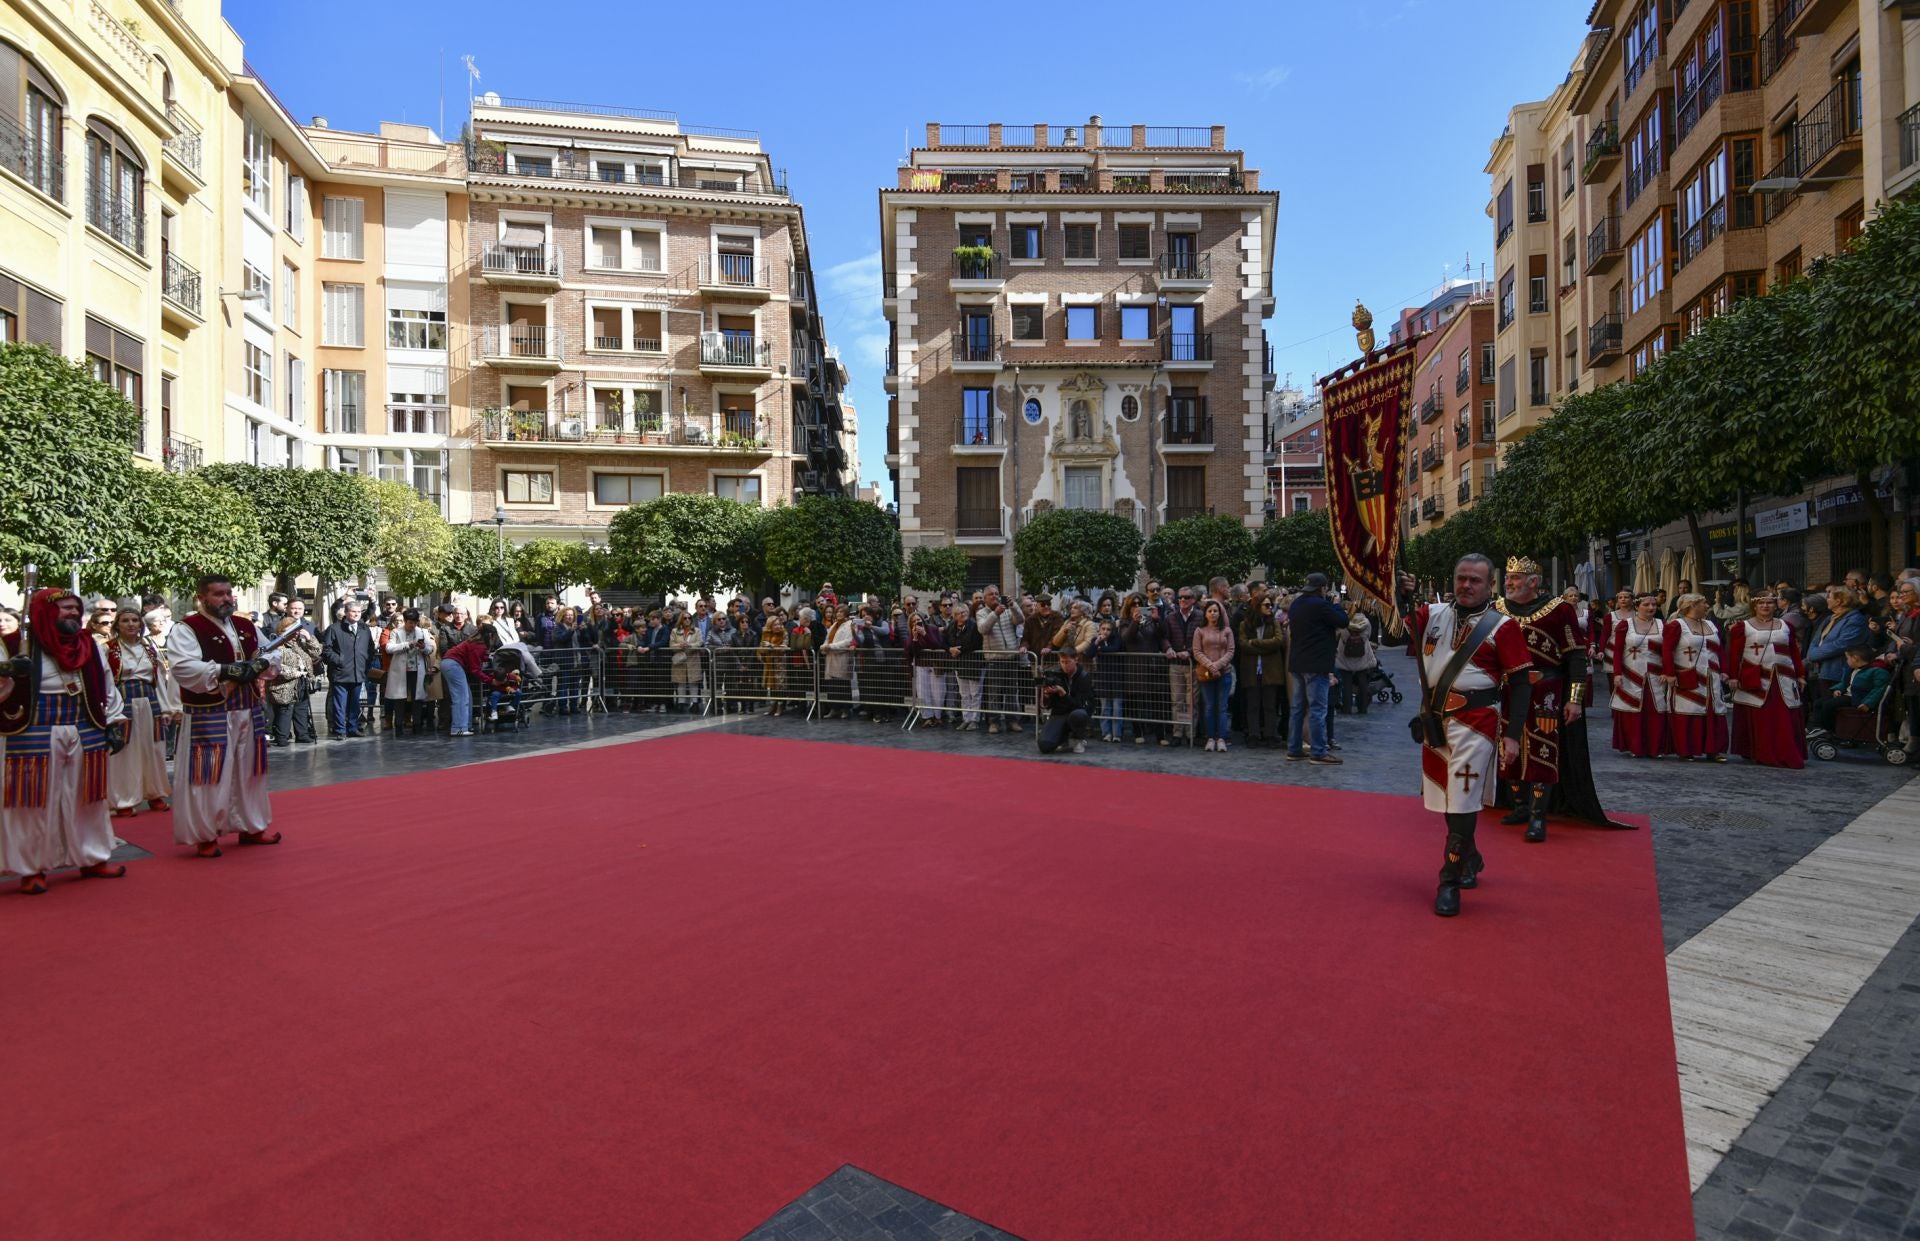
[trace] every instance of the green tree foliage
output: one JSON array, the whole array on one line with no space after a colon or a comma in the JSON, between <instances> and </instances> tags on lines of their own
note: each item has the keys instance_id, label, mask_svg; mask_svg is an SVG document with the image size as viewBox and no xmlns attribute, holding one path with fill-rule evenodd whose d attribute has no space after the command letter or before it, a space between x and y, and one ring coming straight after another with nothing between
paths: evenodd
<instances>
[{"instance_id":1,"label":"green tree foliage","mask_svg":"<svg viewBox=\"0 0 1920 1241\"><path fill-rule=\"evenodd\" d=\"M914 547L905 562L905 582L914 589L930 593L959 590L964 586L969 565L969 558L964 548L922 545Z\"/></svg>"},{"instance_id":2,"label":"green tree foliage","mask_svg":"<svg viewBox=\"0 0 1920 1241\"><path fill-rule=\"evenodd\" d=\"M485 525L467 525L453 528L451 545L440 585L444 589L458 591L490 598L505 586L511 586L519 581L518 549L509 543L505 547L505 567L502 573L501 541L496 529Z\"/></svg>"},{"instance_id":3,"label":"green tree foliage","mask_svg":"<svg viewBox=\"0 0 1920 1241\"><path fill-rule=\"evenodd\" d=\"M81 581L86 590L118 598L137 596L150 590L179 595L191 593L201 575L218 573L250 586L270 572L267 546L251 504L238 493L195 476L181 476L156 470L135 468L114 507L112 520L101 523L99 556L84 567Z\"/></svg>"},{"instance_id":4,"label":"green tree foliage","mask_svg":"<svg viewBox=\"0 0 1920 1241\"><path fill-rule=\"evenodd\" d=\"M699 494L672 493L625 510L612 519L608 539L611 566L623 583L648 593L685 593L758 585L764 573L764 558L760 544L760 527L765 510L719 497Z\"/></svg>"},{"instance_id":5,"label":"green tree foliage","mask_svg":"<svg viewBox=\"0 0 1920 1241\"><path fill-rule=\"evenodd\" d=\"M1217 575L1236 581L1243 579L1257 559L1254 537L1239 518L1221 515L1201 515L1164 523L1145 541L1144 558L1148 574L1172 585L1200 585Z\"/></svg>"},{"instance_id":6,"label":"green tree foliage","mask_svg":"<svg viewBox=\"0 0 1920 1241\"><path fill-rule=\"evenodd\" d=\"M1143 538L1133 523L1118 515L1101 511L1054 509L1033 518L1014 535L1015 566L1025 590L1090 589L1124 589L1136 583Z\"/></svg>"},{"instance_id":7,"label":"green tree foliage","mask_svg":"<svg viewBox=\"0 0 1920 1241\"><path fill-rule=\"evenodd\" d=\"M1330 515L1325 508L1292 514L1267 522L1256 537L1255 550L1258 562L1266 565L1275 583L1300 583L1309 572L1321 572L1337 580L1341 573L1331 534Z\"/></svg>"},{"instance_id":8,"label":"green tree foliage","mask_svg":"<svg viewBox=\"0 0 1920 1241\"><path fill-rule=\"evenodd\" d=\"M808 495L792 505L775 508L766 514L760 531L761 547L768 576L813 591L823 582L831 582L841 595L890 592L899 584L901 568L898 535L892 518L877 505L849 497Z\"/></svg>"},{"instance_id":9,"label":"green tree foliage","mask_svg":"<svg viewBox=\"0 0 1920 1241\"><path fill-rule=\"evenodd\" d=\"M311 572L325 584L359 577L372 565L379 531L379 514L370 489L356 476L323 471L224 463L204 467L197 473L210 482L233 489L250 500L266 539L270 564L283 589L290 589L292 577Z\"/></svg>"},{"instance_id":10,"label":"green tree foliage","mask_svg":"<svg viewBox=\"0 0 1920 1241\"><path fill-rule=\"evenodd\" d=\"M583 544L575 541L535 537L519 545L516 556L510 555L511 565L517 569L516 585L524 589L545 590L557 593L567 587L585 580L579 575L585 567L584 557L587 550Z\"/></svg>"},{"instance_id":11,"label":"green tree foliage","mask_svg":"<svg viewBox=\"0 0 1920 1241\"><path fill-rule=\"evenodd\" d=\"M417 598L444 585L453 548L453 532L436 505L404 482L363 479L379 517L373 561L384 569L393 593L408 598Z\"/></svg>"},{"instance_id":12,"label":"green tree foliage","mask_svg":"<svg viewBox=\"0 0 1920 1241\"><path fill-rule=\"evenodd\" d=\"M136 470L130 450L139 428L139 411L113 388L95 381L84 367L38 345L0 344L0 565L16 579L23 563L35 563L49 582L65 578L65 568L77 559L96 559L107 552L109 516L122 511Z\"/></svg>"}]
</instances>

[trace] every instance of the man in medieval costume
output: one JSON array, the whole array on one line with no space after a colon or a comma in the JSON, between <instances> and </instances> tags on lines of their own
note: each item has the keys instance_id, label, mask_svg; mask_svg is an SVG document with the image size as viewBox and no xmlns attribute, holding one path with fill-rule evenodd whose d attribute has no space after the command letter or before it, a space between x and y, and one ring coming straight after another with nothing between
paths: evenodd
<instances>
[{"instance_id":1,"label":"man in medieval costume","mask_svg":"<svg viewBox=\"0 0 1920 1241\"><path fill-rule=\"evenodd\" d=\"M1564 598L1542 595L1542 567L1530 558L1513 557L1506 564L1504 597L1494 605L1518 626L1532 663L1524 675L1530 688L1521 755L1501 767L1510 809L1503 824L1527 824L1524 839L1531 843L1545 842L1548 814L1556 813L1613 827L1599 803L1588 754L1584 707L1590 689L1588 641L1573 604Z\"/></svg>"},{"instance_id":2,"label":"man in medieval costume","mask_svg":"<svg viewBox=\"0 0 1920 1241\"><path fill-rule=\"evenodd\" d=\"M261 655L262 639L250 620L236 613L232 583L225 576L209 575L199 581L195 611L174 626L167 639L167 654L187 723L184 779L177 771L174 783L174 830L177 843L194 845L198 858L220 857L219 836L237 832L239 845L279 844L282 833L268 831L272 817L267 785L266 711L262 685L278 671L278 655Z\"/></svg>"},{"instance_id":3,"label":"man in medieval costume","mask_svg":"<svg viewBox=\"0 0 1920 1241\"><path fill-rule=\"evenodd\" d=\"M83 602L66 589L48 588L36 591L29 600L27 629L5 635L5 662L0 664L0 736L5 738L4 798L0 800L0 870L20 876L22 893L45 894L48 872L73 865L84 878L123 878L126 866L110 861L116 843L108 821L108 758L127 742L126 714L102 648L85 629Z\"/></svg>"},{"instance_id":4,"label":"man in medieval costume","mask_svg":"<svg viewBox=\"0 0 1920 1241\"><path fill-rule=\"evenodd\" d=\"M1405 618L1410 648L1419 663L1423 700L1411 724L1422 747L1422 790L1426 807L1444 814L1447 836L1433 912L1446 918L1459 914L1461 890L1475 888L1484 865L1474 838L1479 810L1494 804L1498 767L1518 760L1529 695L1526 673L1531 663L1519 626L1493 606L1494 563L1487 557L1473 553L1456 564L1452 602L1422 605Z\"/></svg>"}]
</instances>

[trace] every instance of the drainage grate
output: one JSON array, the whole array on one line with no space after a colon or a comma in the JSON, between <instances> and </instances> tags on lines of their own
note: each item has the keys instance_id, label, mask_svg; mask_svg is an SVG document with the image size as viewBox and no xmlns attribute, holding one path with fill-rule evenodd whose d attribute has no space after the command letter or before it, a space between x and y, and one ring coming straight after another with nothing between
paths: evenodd
<instances>
[{"instance_id":1,"label":"drainage grate","mask_svg":"<svg viewBox=\"0 0 1920 1241\"><path fill-rule=\"evenodd\" d=\"M1655 818L1674 821L1699 829L1724 828L1744 830L1759 830L1774 826L1774 821L1765 816L1744 811L1712 806L1675 806L1656 813Z\"/></svg>"}]
</instances>

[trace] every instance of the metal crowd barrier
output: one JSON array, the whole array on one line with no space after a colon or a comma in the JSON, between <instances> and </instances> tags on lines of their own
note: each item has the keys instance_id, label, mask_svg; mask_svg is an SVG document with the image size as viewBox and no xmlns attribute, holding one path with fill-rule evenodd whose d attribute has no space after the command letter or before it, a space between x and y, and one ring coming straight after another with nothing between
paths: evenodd
<instances>
[{"instance_id":1,"label":"metal crowd barrier","mask_svg":"<svg viewBox=\"0 0 1920 1241\"><path fill-rule=\"evenodd\" d=\"M1192 664L1170 660L1158 653L1107 652L1081 661L1092 679L1099 704L1095 722L1117 728L1123 737L1144 736L1151 740L1192 736L1198 694ZM1041 677L1058 668L1059 653L1050 651L1043 654L1039 664Z\"/></svg>"},{"instance_id":2,"label":"metal crowd barrier","mask_svg":"<svg viewBox=\"0 0 1920 1241\"><path fill-rule=\"evenodd\" d=\"M822 715L837 710L847 714L858 708L879 722L891 719L897 714L903 721L910 718L912 706L912 678L904 650L890 646L841 649L828 649L819 651L817 705Z\"/></svg>"},{"instance_id":3,"label":"metal crowd barrier","mask_svg":"<svg viewBox=\"0 0 1920 1241\"><path fill-rule=\"evenodd\" d=\"M711 673L706 688L707 696L723 709L738 705L754 706L769 704L804 706L810 718L817 705L817 662L811 649L749 647L745 648L710 648L706 652Z\"/></svg>"},{"instance_id":4,"label":"metal crowd barrier","mask_svg":"<svg viewBox=\"0 0 1920 1241\"><path fill-rule=\"evenodd\" d=\"M925 721L979 724L1010 720L1029 722L1038 720L1038 683L1029 656L1019 652L984 652L956 657L940 653L923 653L913 671L912 709L907 722L909 727Z\"/></svg>"}]
</instances>

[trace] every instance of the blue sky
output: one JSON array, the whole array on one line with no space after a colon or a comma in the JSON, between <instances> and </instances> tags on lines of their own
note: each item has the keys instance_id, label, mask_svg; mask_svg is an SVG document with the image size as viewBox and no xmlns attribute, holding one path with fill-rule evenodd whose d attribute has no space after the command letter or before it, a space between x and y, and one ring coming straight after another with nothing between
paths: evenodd
<instances>
[{"instance_id":1,"label":"blue sky","mask_svg":"<svg viewBox=\"0 0 1920 1241\"><path fill-rule=\"evenodd\" d=\"M1588 0L1411 0L1068 6L975 7L881 4L610 4L333 0L322 9L278 0L226 0L225 15L246 43L248 57L299 119L325 114L337 128L369 130L381 119L438 123L444 68L446 132L456 135L466 110L461 55L473 55L485 89L520 96L669 109L688 122L756 129L805 210L828 330L848 366L860 423L860 478L886 485L877 195L926 121L1079 124L1095 112L1115 123L1222 125L1280 198L1275 314L1268 325L1280 373L1301 384L1352 359L1351 303L1363 298L1384 327L1400 306L1423 302L1444 278L1478 274L1493 258L1485 159L1512 103L1544 97L1562 78L1584 34Z\"/></svg>"}]
</instances>

